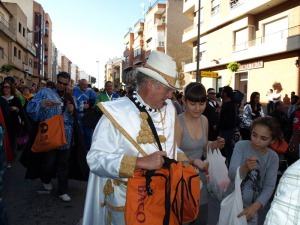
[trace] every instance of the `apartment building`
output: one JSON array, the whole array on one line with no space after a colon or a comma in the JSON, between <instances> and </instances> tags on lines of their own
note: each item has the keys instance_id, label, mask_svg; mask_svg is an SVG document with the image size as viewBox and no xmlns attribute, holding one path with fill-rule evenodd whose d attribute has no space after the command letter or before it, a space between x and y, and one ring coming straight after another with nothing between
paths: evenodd
<instances>
[{"instance_id":1,"label":"apartment building","mask_svg":"<svg viewBox=\"0 0 300 225\"><path fill-rule=\"evenodd\" d=\"M0 2L0 64L1 68L0 77L1 82L7 75L12 76L16 78L23 79L26 83L30 83L30 77L33 73L33 58L35 57L36 51L35 47L28 41L27 24L27 17L21 9L17 3Z\"/></svg>"},{"instance_id":2,"label":"apartment building","mask_svg":"<svg viewBox=\"0 0 300 225\"><path fill-rule=\"evenodd\" d=\"M8 10L8 14L4 18L3 9L1 15L1 20L4 24L3 28L14 33L15 37L11 40L9 40L9 44L2 42L0 43L8 47L3 48L3 51L7 53L7 61L0 64L1 65L11 65L13 69L9 73L9 75L19 78L23 78L27 84L38 83L42 79L46 80L50 79L52 80L52 35L52 23L49 15L45 13L41 5L32 0L6 0L1 2L1 8L4 7Z\"/></svg>"},{"instance_id":3,"label":"apartment building","mask_svg":"<svg viewBox=\"0 0 300 225\"><path fill-rule=\"evenodd\" d=\"M113 82L114 86L114 91L118 91L122 88L123 89L125 89L125 85L123 82L122 72L123 70L123 58L116 57L114 58L109 60L105 65L104 80L104 84L106 81L110 81ZM101 86L100 88L102 88Z\"/></svg>"},{"instance_id":4,"label":"apartment building","mask_svg":"<svg viewBox=\"0 0 300 225\"><path fill-rule=\"evenodd\" d=\"M150 5L145 14L145 17L137 21L132 30L130 30L124 37L124 42L125 49L123 54L124 58L123 72L122 77L128 88L132 86L136 73L133 68L141 66L145 63L151 52L151 51L156 50L163 52L169 55L180 64L184 65L187 63L191 62L192 52L192 47L182 43L181 35L186 27L192 24L192 21L185 17L186 16L182 13L183 7L183 0L159 0Z\"/></svg>"},{"instance_id":5,"label":"apartment building","mask_svg":"<svg viewBox=\"0 0 300 225\"><path fill-rule=\"evenodd\" d=\"M200 0L185 0L183 4L183 14L193 22L193 25L185 29L182 36L182 42L187 45L193 48L192 62L185 65L184 71L191 74L191 80L196 80L197 60L199 54L199 65L200 71L211 71L219 73L217 78L205 77L197 77L207 88L212 87L217 88L227 85L239 90L245 94L244 100L248 101L252 92L257 91L261 93L261 102L266 103L268 100L266 95L267 91L271 88L274 82L280 82L283 89L281 93L282 98L287 94L289 97L292 90L300 94L299 76L300 74L299 62L300 56L300 0L264 0L257 1L249 0L214 0L208 1ZM239 70L234 73L228 70L227 65L231 62L237 62L241 64ZM200 40L198 44L198 18L200 21Z\"/></svg>"},{"instance_id":6,"label":"apartment building","mask_svg":"<svg viewBox=\"0 0 300 225\"><path fill-rule=\"evenodd\" d=\"M38 3L34 1L33 4L33 29L34 27L33 34L33 42L37 48L37 54L34 60L34 77L41 79L48 80L48 79L52 80L52 65L50 64L52 57L52 22L49 15L44 10L42 6Z\"/></svg>"}]
</instances>

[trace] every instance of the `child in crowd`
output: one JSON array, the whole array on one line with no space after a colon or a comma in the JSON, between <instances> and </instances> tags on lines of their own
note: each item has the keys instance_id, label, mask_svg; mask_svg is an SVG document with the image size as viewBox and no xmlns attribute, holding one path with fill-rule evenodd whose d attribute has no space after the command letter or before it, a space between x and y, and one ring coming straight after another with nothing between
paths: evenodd
<instances>
[{"instance_id":1,"label":"child in crowd","mask_svg":"<svg viewBox=\"0 0 300 225\"><path fill-rule=\"evenodd\" d=\"M277 153L267 147L276 140L280 141L281 137L281 131L280 126L274 118L270 117L259 117L252 122L251 129L251 140L245 140L237 142L235 146L229 169L229 177L231 181L230 185L228 189L228 193L233 192L237 167L240 167L240 173L242 180L241 187L244 210L237 216L239 217L245 215L249 225L257 225L258 221L258 216L257 211L262 207L264 207L271 197L275 188L276 183L279 160Z\"/></svg>"}]
</instances>

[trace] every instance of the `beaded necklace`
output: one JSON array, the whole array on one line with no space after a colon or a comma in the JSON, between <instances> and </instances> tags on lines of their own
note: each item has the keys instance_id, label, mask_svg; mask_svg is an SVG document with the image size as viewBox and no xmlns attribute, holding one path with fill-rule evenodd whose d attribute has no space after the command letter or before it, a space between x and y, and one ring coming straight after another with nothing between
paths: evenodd
<instances>
[{"instance_id":1,"label":"beaded necklace","mask_svg":"<svg viewBox=\"0 0 300 225\"><path fill-rule=\"evenodd\" d=\"M148 113L146 112L141 111L140 113L140 117L142 120L140 127L141 128L136 139L138 144L145 144L149 143L150 144L154 144L159 150L159 147L156 141L152 131L147 120L148 120ZM161 123L162 125L162 130L163 134L162 135L158 135L158 138L161 143L164 143L164 147L166 151L166 142L165 131L164 133L165 128L164 128L166 116L167 107L166 105L164 111L164 115L163 115L161 110L153 109L146 105L140 102L137 98L136 92L135 94L134 92L133 98L134 102L138 108L140 108L139 107L151 112L156 112L158 111L160 115L160 121L156 121L151 118L151 120L155 123Z\"/></svg>"}]
</instances>

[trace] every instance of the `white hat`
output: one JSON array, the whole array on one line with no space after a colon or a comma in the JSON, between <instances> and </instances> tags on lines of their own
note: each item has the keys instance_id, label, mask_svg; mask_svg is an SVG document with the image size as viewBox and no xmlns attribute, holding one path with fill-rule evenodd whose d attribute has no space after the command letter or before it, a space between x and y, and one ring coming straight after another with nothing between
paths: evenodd
<instances>
[{"instance_id":1,"label":"white hat","mask_svg":"<svg viewBox=\"0 0 300 225\"><path fill-rule=\"evenodd\" d=\"M137 68L138 71L153 78L166 86L175 89L181 89L185 82L184 79L184 74L182 73L178 73L176 69L176 64L171 57L159 51L152 51L144 67L141 67Z\"/></svg>"}]
</instances>

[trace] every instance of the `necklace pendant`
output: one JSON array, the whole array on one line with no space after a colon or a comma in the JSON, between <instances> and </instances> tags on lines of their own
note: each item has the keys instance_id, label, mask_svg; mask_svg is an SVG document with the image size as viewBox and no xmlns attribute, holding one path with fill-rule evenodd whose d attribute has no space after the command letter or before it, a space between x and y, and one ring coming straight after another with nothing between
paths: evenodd
<instances>
[{"instance_id":1,"label":"necklace pendant","mask_svg":"<svg viewBox=\"0 0 300 225\"><path fill-rule=\"evenodd\" d=\"M159 135L159 141L162 143L166 142L166 137L163 135Z\"/></svg>"}]
</instances>

